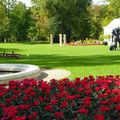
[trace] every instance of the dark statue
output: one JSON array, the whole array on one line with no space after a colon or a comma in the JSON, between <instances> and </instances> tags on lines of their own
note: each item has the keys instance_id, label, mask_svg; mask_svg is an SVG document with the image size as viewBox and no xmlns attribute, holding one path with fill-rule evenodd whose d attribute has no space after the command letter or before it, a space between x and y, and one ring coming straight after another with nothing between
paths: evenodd
<instances>
[{"instance_id":1,"label":"dark statue","mask_svg":"<svg viewBox=\"0 0 120 120\"><path fill-rule=\"evenodd\" d=\"M110 50L117 50L117 42L119 45L119 49L120 47L120 27L113 29L112 34L112 42L115 44L110 46Z\"/></svg>"}]
</instances>

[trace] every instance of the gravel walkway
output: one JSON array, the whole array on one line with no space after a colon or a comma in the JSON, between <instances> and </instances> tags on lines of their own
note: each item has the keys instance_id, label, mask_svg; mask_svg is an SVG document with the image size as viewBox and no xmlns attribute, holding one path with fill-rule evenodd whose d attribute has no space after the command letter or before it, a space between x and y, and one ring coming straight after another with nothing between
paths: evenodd
<instances>
[{"instance_id":1,"label":"gravel walkway","mask_svg":"<svg viewBox=\"0 0 120 120\"><path fill-rule=\"evenodd\" d=\"M66 70L60 69L56 69L46 70L42 69L44 70L40 70L42 71L39 79L44 80L49 82L51 79L56 79L57 80L65 78L70 76L71 74L72 73Z\"/></svg>"}]
</instances>

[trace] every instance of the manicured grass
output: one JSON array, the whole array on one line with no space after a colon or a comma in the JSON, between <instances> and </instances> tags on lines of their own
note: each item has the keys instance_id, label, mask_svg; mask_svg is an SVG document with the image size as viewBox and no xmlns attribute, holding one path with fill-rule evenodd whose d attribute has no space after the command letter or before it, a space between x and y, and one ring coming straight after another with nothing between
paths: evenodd
<instances>
[{"instance_id":1,"label":"manicured grass","mask_svg":"<svg viewBox=\"0 0 120 120\"><path fill-rule=\"evenodd\" d=\"M111 75L109 74L116 75L120 75L120 51L109 51L109 50L108 46L66 46L60 47L57 45L52 46L43 44L35 44L7 43L0 43L0 52L5 52L3 51L9 52L14 51L23 55L22 58L18 59L14 59L0 58L0 63L18 63L33 64L37 65L42 68L50 68L48 69L56 68L60 68L65 69L71 71L72 75L70 77L74 78L77 77L82 77L92 75L96 76L101 75Z\"/></svg>"}]
</instances>

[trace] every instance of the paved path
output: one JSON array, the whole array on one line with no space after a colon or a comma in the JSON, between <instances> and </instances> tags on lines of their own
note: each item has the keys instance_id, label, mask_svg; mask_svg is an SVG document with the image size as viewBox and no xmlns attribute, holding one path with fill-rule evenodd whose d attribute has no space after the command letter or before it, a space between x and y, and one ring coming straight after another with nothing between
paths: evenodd
<instances>
[{"instance_id":1,"label":"paved path","mask_svg":"<svg viewBox=\"0 0 120 120\"><path fill-rule=\"evenodd\" d=\"M52 69L50 70L40 70L42 71L39 79L47 81L50 81L52 79L56 79L57 80L65 78L70 76L71 74L72 73L66 70L60 69Z\"/></svg>"}]
</instances>

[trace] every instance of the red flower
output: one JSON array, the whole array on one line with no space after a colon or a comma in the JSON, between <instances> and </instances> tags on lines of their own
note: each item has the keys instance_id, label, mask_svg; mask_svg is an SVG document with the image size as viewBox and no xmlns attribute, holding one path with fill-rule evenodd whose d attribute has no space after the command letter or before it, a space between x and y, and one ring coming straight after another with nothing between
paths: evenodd
<instances>
[{"instance_id":1,"label":"red flower","mask_svg":"<svg viewBox=\"0 0 120 120\"><path fill-rule=\"evenodd\" d=\"M60 100L51 100L51 104L53 105L57 105L55 104Z\"/></svg>"},{"instance_id":2,"label":"red flower","mask_svg":"<svg viewBox=\"0 0 120 120\"><path fill-rule=\"evenodd\" d=\"M90 95L92 91L93 90L89 89L84 91L87 95Z\"/></svg>"},{"instance_id":3,"label":"red flower","mask_svg":"<svg viewBox=\"0 0 120 120\"><path fill-rule=\"evenodd\" d=\"M48 105L43 108L47 111L52 111L52 106L50 105Z\"/></svg>"},{"instance_id":4,"label":"red flower","mask_svg":"<svg viewBox=\"0 0 120 120\"><path fill-rule=\"evenodd\" d=\"M104 117L104 115L98 114L97 113L94 117L94 120L105 120Z\"/></svg>"},{"instance_id":5,"label":"red flower","mask_svg":"<svg viewBox=\"0 0 120 120\"><path fill-rule=\"evenodd\" d=\"M67 99L70 100L74 100L75 98L75 96L74 95L71 95L67 96Z\"/></svg>"},{"instance_id":6,"label":"red flower","mask_svg":"<svg viewBox=\"0 0 120 120\"><path fill-rule=\"evenodd\" d=\"M100 87L96 87L95 90L95 91L99 91L100 89Z\"/></svg>"},{"instance_id":7,"label":"red flower","mask_svg":"<svg viewBox=\"0 0 120 120\"><path fill-rule=\"evenodd\" d=\"M14 120L26 120L26 116L16 116Z\"/></svg>"},{"instance_id":8,"label":"red flower","mask_svg":"<svg viewBox=\"0 0 120 120\"><path fill-rule=\"evenodd\" d=\"M82 92L83 90L82 86L81 88L80 86L78 89L79 92Z\"/></svg>"},{"instance_id":9,"label":"red flower","mask_svg":"<svg viewBox=\"0 0 120 120\"><path fill-rule=\"evenodd\" d=\"M39 105L39 101L37 100L34 101L34 106L35 106Z\"/></svg>"},{"instance_id":10,"label":"red flower","mask_svg":"<svg viewBox=\"0 0 120 120\"><path fill-rule=\"evenodd\" d=\"M36 92L32 92L31 91L30 96L35 97L36 96Z\"/></svg>"},{"instance_id":11,"label":"red flower","mask_svg":"<svg viewBox=\"0 0 120 120\"><path fill-rule=\"evenodd\" d=\"M66 108L68 105L69 104L65 101L63 101L60 106L61 109Z\"/></svg>"},{"instance_id":12,"label":"red flower","mask_svg":"<svg viewBox=\"0 0 120 120\"><path fill-rule=\"evenodd\" d=\"M85 114L89 113L88 112L88 110L86 109L80 109L76 112L80 113Z\"/></svg>"},{"instance_id":13,"label":"red flower","mask_svg":"<svg viewBox=\"0 0 120 120\"><path fill-rule=\"evenodd\" d=\"M90 98L91 97L88 97L84 98L84 105L87 107L89 107L91 103Z\"/></svg>"},{"instance_id":14,"label":"red flower","mask_svg":"<svg viewBox=\"0 0 120 120\"><path fill-rule=\"evenodd\" d=\"M41 96L39 96L39 98L40 102L44 102L44 98Z\"/></svg>"},{"instance_id":15,"label":"red flower","mask_svg":"<svg viewBox=\"0 0 120 120\"><path fill-rule=\"evenodd\" d=\"M35 119L37 116L37 112L32 112L32 117Z\"/></svg>"},{"instance_id":16,"label":"red flower","mask_svg":"<svg viewBox=\"0 0 120 120\"><path fill-rule=\"evenodd\" d=\"M116 110L119 111L120 111L120 105L116 105Z\"/></svg>"},{"instance_id":17,"label":"red flower","mask_svg":"<svg viewBox=\"0 0 120 120\"><path fill-rule=\"evenodd\" d=\"M111 109L106 106L101 106L100 109L101 112L106 112L110 110Z\"/></svg>"},{"instance_id":18,"label":"red flower","mask_svg":"<svg viewBox=\"0 0 120 120\"><path fill-rule=\"evenodd\" d=\"M37 112L32 112L32 114L28 116L28 119L31 120L35 119L37 116Z\"/></svg>"},{"instance_id":19,"label":"red flower","mask_svg":"<svg viewBox=\"0 0 120 120\"><path fill-rule=\"evenodd\" d=\"M20 90L13 90L14 95L15 94L19 94L20 92Z\"/></svg>"},{"instance_id":20,"label":"red flower","mask_svg":"<svg viewBox=\"0 0 120 120\"><path fill-rule=\"evenodd\" d=\"M63 112L55 112L54 115L55 118L60 118L60 120L63 116Z\"/></svg>"},{"instance_id":21,"label":"red flower","mask_svg":"<svg viewBox=\"0 0 120 120\"><path fill-rule=\"evenodd\" d=\"M120 95L115 95L117 96L113 97L110 99L112 103L120 103Z\"/></svg>"},{"instance_id":22,"label":"red flower","mask_svg":"<svg viewBox=\"0 0 120 120\"><path fill-rule=\"evenodd\" d=\"M115 82L116 86L120 86L120 82Z\"/></svg>"},{"instance_id":23,"label":"red flower","mask_svg":"<svg viewBox=\"0 0 120 120\"><path fill-rule=\"evenodd\" d=\"M107 96L107 94L100 94L99 93L98 98L106 98Z\"/></svg>"},{"instance_id":24,"label":"red flower","mask_svg":"<svg viewBox=\"0 0 120 120\"><path fill-rule=\"evenodd\" d=\"M0 108L5 108L6 106L6 104L0 104Z\"/></svg>"},{"instance_id":25,"label":"red flower","mask_svg":"<svg viewBox=\"0 0 120 120\"><path fill-rule=\"evenodd\" d=\"M20 110L24 110L25 109L25 105L18 105L18 107Z\"/></svg>"},{"instance_id":26,"label":"red flower","mask_svg":"<svg viewBox=\"0 0 120 120\"><path fill-rule=\"evenodd\" d=\"M24 96L23 99L23 101L27 101L31 99L27 96Z\"/></svg>"},{"instance_id":27,"label":"red flower","mask_svg":"<svg viewBox=\"0 0 120 120\"><path fill-rule=\"evenodd\" d=\"M24 92L26 95L30 94L33 90L33 88L26 88L28 89L24 90Z\"/></svg>"},{"instance_id":28,"label":"red flower","mask_svg":"<svg viewBox=\"0 0 120 120\"><path fill-rule=\"evenodd\" d=\"M110 88L109 90L108 88L105 92L108 94L112 93L111 92Z\"/></svg>"},{"instance_id":29,"label":"red flower","mask_svg":"<svg viewBox=\"0 0 120 120\"><path fill-rule=\"evenodd\" d=\"M11 98L7 98L9 99L6 99L6 103L9 104L10 104L11 100L12 102Z\"/></svg>"},{"instance_id":30,"label":"red flower","mask_svg":"<svg viewBox=\"0 0 120 120\"><path fill-rule=\"evenodd\" d=\"M16 114L17 114L17 110L15 106L11 106L9 107L4 109L4 116L8 117L7 116L9 117L7 118L15 118Z\"/></svg>"},{"instance_id":31,"label":"red flower","mask_svg":"<svg viewBox=\"0 0 120 120\"><path fill-rule=\"evenodd\" d=\"M105 105L107 104L108 106L110 104L108 100L103 100L105 101L102 100L101 99L100 104Z\"/></svg>"}]
</instances>

